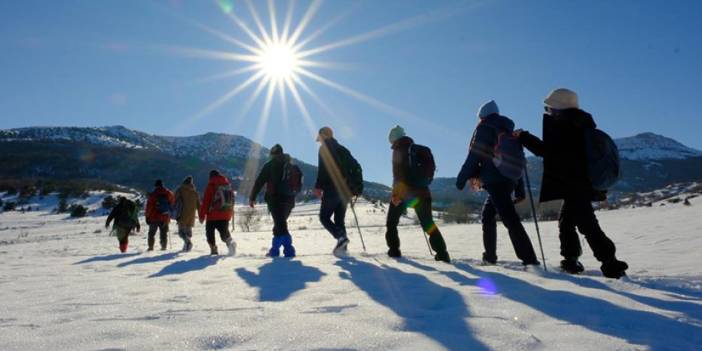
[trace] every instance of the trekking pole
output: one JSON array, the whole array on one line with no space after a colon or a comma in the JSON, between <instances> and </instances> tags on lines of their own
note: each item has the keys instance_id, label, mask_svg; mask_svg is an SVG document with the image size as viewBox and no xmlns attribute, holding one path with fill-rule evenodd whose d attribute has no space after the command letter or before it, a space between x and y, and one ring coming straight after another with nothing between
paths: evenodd
<instances>
[{"instance_id":1,"label":"trekking pole","mask_svg":"<svg viewBox=\"0 0 702 351\"><path fill-rule=\"evenodd\" d=\"M357 199L357 197L356 197L352 200L351 205L351 209L354 216L356 225L359 235L362 245L364 252L367 252L366 248L362 234L354 206Z\"/></svg>"},{"instance_id":2,"label":"trekking pole","mask_svg":"<svg viewBox=\"0 0 702 351\"><path fill-rule=\"evenodd\" d=\"M525 164L525 169L524 174L527 188L529 195L530 203L532 212L532 216L534 221L542 257L543 265L545 271L548 272L541 238L540 233L535 207L533 199L533 196L528 175L528 172Z\"/></svg>"},{"instance_id":3,"label":"trekking pole","mask_svg":"<svg viewBox=\"0 0 702 351\"><path fill-rule=\"evenodd\" d=\"M431 256L433 256L433 253L430 244L427 234L422 227L423 230L422 231L425 238L425 240L427 244L430 255Z\"/></svg>"}]
</instances>

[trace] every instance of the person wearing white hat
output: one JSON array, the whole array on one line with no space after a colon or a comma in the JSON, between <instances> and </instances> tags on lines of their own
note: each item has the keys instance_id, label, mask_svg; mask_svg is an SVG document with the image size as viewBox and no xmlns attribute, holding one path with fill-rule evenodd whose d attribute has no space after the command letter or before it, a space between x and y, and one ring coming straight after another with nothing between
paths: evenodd
<instances>
[{"instance_id":1,"label":"person wearing white hat","mask_svg":"<svg viewBox=\"0 0 702 351\"><path fill-rule=\"evenodd\" d=\"M535 155L543 158L543 180L541 186L540 201L564 200L559 217L559 235L562 257L561 268L568 273L575 274L583 272L585 267L577 259L583 254L576 228L584 235L595 256L601 263L601 271L606 277L617 278L624 276L628 266L626 262L620 261L616 258L616 247L603 231L598 222L591 202L606 199L606 192L595 190L589 178L585 134L586 129L595 129L596 125L591 115L580 108L578 96L574 91L560 87L550 92L544 101L543 130L543 140L525 131L516 131L521 143Z\"/></svg>"}]
</instances>

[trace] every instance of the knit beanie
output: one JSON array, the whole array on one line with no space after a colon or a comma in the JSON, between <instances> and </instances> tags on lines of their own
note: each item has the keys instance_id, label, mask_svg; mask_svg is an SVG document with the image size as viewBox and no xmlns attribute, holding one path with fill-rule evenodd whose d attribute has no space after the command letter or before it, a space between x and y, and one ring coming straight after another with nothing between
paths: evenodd
<instances>
[{"instance_id":1,"label":"knit beanie","mask_svg":"<svg viewBox=\"0 0 702 351\"><path fill-rule=\"evenodd\" d=\"M493 114L499 114L499 109L495 101L494 100L490 100L490 101L483 104L480 108L477 115L481 119Z\"/></svg>"},{"instance_id":2,"label":"knit beanie","mask_svg":"<svg viewBox=\"0 0 702 351\"><path fill-rule=\"evenodd\" d=\"M270 155L279 155L283 153L283 149L281 145L280 144L276 144L271 148L270 153Z\"/></svg>"},{"instance_id":3,"label":"knit beanie","mask_svg":"<svg viewBox=\"0 0 702 351\"><path fill-rule=\"evenodd\" d=\"M389 134L388 139L391 144L393 144L399 139L405 136L406 136L405 130L403 128L398 125L395 126L395 127L391 129Z\"/></svg>"},{"instance_id":4,"label":"knit beanie","mask_svg":"<svg viewBox=\"0 0 702 351\"><path fill-rule=\"evenodd\" d=\"M563 110L573 108L579 108L578 95L573 91L568 89L562 88L553 90L549 94L545 99L544 104L548 107L558 110Z\"/></svg>"}]
</instances>

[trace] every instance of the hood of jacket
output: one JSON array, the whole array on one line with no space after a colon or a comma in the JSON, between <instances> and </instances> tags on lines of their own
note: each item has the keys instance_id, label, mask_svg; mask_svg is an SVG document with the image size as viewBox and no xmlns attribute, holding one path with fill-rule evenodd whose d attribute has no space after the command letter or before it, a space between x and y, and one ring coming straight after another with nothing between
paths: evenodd
<instances>
[{"instance_id":1,"label":"hood of jacket","mask_svg":"<svg viewBox=\"0 0 702 351\"><path fill-rule=\"evenodd\" d=\"M414 143L413 139L407 136L403 136L394 142L391 147L394 150L398 149L407 148L412 144L414 144Z\"/></svg>"},{"instance_id":2,"label":"hood of jacket","mask_svg":"<svg viewBox=\"0 0 702 351\"><path fill-rule=\"evenodd\" d=\"M225 185L230 183L228 179L225 177L221 175L217 175L209 178L209 184L218 185Z\"/></svg>"},{"instance_id":3,"label":"hood of jacket","mask_svg":"<svg viewBox=\"0 0 702 351\"><path fill-rule=\"evenodd\" d=\"M573 124L578 127L591 128L596 128L596 124L591 114L580 109L572 108L563 111L558 115L553 118L559 120L564 120L569 122Z\"/></svg>"},{"instance_id":4,"label":"hood of jacket","mask_svg":"<svg viewBox=\"0 0 702 351\"><path fill-rule=\"evenodd\" d=\"M512 132L514 129L515 124L510 118L497 114L492 114L482 118L480 122L490 125L499 129L503 129Z\"/></svg>"}]
</instances>

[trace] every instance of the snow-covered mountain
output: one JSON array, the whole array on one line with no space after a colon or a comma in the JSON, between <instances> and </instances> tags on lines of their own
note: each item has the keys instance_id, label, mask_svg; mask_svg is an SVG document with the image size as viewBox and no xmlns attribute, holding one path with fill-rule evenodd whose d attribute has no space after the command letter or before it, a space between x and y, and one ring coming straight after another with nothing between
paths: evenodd
<instances>
[{"instance_id":1,"label":"snow-covered mountain","mask_svg":"<svg viewBox=\"0 0 702 351\"><path fill-rule=\"evenodd\" d=\"M215 161L227 158L248 158L254 148L257 158L262 158L269 152L266 148L242 136L217 133L207 133L202 135L183 137L177 137L153 135L119 126L111 126L107 127L34 127L0 130L0 141L65 141L82 142L102 146L157 150L173 156L195 156L206 161Z\"/></svg>"},{"instance_id":2,"label":"snow-covered mountain","mask_svg":"<svg viewBox=\"0 0 702 351\"><path fill-rule=\"evenodd\" d=\"M619 149L621 158L631 160L636 160L645 161L667 159L685 159L691 157L702 157L702 151L688 147L673 139L652 133L642 133L635 136L617 139L615 141Z\"/></svg>"}]
</instances>

